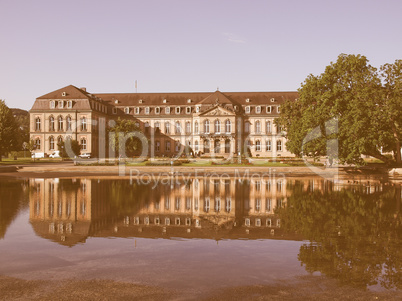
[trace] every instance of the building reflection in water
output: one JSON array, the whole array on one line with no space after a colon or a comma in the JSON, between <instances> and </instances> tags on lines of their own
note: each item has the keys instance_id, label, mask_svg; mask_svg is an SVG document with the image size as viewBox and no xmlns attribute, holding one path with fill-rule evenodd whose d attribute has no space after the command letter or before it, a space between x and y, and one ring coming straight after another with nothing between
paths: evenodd
<instances>
[{"instance_id":1,"label":"building reflection in water","mask_svg":"<svg viewBox=\"0 0 402 301\"><path fill-rule=\"evenodd\" d=\"M60 179L31 179L29 183L30 189L30 221L37 235L67 246L73 246L91 237L193 238L216 239L261 239L304 240L297 257L309 272L320 272L346 283L363 287L376 284L389 288L402 288L401 274L402 258L400 250L402 246L401 184L362 179L348 179L331 182L321 178L307 179L268 179L254 180L193 178L186 183L176 183L165 185L131 183L127 180Z\"/></svg>"}]
</instances>

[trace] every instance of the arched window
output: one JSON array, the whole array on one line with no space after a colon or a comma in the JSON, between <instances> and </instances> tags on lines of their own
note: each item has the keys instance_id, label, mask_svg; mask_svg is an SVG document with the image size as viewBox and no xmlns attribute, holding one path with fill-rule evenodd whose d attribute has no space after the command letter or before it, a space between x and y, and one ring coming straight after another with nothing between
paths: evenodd
<instances>
[{"instance_id":1,"label":"arched window","mask_svg":"<svg viewBox=\"0 0 402 301\"><path fill-rule=\"evenodd\" d=\"M52 115L49 119L49 131L54 131L55 129L55 125L54 118Z\"/></svg>"},{"instance_id":2,"label":"arched window","mask_svg":"<svg viewBox=\"0 0 402 301\"><path fill-rule=\"evenodd\" d=\"M82 151L83 150L87 150L87 142L86 138L81 138L80 142L81 146Z\"/></svg>"},{"instance_id":3,"label":"arched window","mask_svg":"<svg viewBox=\"0 0 402 301\"><path fill-rule=\"evenodd\" d=\"M191 133L191 123L190 122L186 122L186 132L187 134Z\"/></svg>"},{"instance_id":4,"label":"arched window","mask_svg":"<svg viewBox=\"0 0 402 301\"><path fill-rule=\"evenodd\" d=\"M272 140L266 140L266 151L271 151L272 150L271 141Z\"/></svg>"},{"instance_id":5,"label":"arched window","mask_svg":"<svg viewBox=\"0 0 402 301\"><path fill-rule=\"evenodd\" d=\"M38 116L35 120L35 129L36 131L40 131L41 129L41 120Z\"/></svg>"},{"instance_id":6,"label":"arched window","mask_svg":"<svg viewBox=\"0 0 402 301\"><path fill-rule=\"evenodd\" d=\"M225 129L226 133L231 133L231 122L230 120L226 120L225 123Z\"/></svg>"},{"instance_id":7,"label":"arched window","mask_svg":"<svg viewBox=\"0 0 402 301\"><path fill-rule=\"evenodd\" d=\"M250 122L246 121L245 124L245 128L244 129L245 133L249 133L250 131Z\"/></svg>"},{"instance_id":8,"label":"arched window","mask_svg":"<svg viewBox=\"0 0 402 301\"><path fill-rule=\"evenodd\" d=\"M36 138L34 144L35 142L36 148L36 150L40 150L41 148L41 142L40 138Z\"/></svg>"},{"instance_id":9,"label":"arched window","mask_svg":"<svg viewBox=\"0 0 402 301\"><path fill-rule=\"evenodd\" d=\"M271 133L271 123L272 122L268 121L266 123L266 131L267 133Z\"/></svg>"},{"instance_id":10,"label":"arched window","mask_svg":"<svg viewBox=\"0 0 402 301\"><path fill-rule=\"evenodd\" d=\"M210 124L209 120L205 120L204 123L204 133L209 133L210 129L209 128Z\"/></svg>"},{"instance_id":11,"label":"arched window","mask_svg":"<svg viewBox=\"0 0 402 301\"><path fill-rule=\"evenodd\" d=\"M198 122L195 122L194 127L194 133L197 134L198 134L199 130L199 127Z\"/></svg>"},{"instance_id":12,"label":"arched window","mask_svg":"<svg viewBox=\"0 0 402 301\"><path fill-rule=\"evenodd\" d=\"M57 143L58 145L62 143L63 141L63 137L61 136L59 136L57 140Z\"/></svg>"},{"instance_id":13,"label":"arched window","mask_svg":"<svg viewBox=\"0 0 402 301\"><path fill-rule=\"evenodd\" d=\"M58 129L59 131L63 131L63 127L64 121L63 123L63 118L64 117L60 116L58 118Z\"/></svg>"},{"instance_id":14,"label":"arched window","mask_svg":"<svg viewBox=\"0 0 402 301\"><path fill-rule=\"evenodd\" d=\"M86 117L82 117L81 120L81 129L82 131L86 131L87 129L87 121Z\"/></svg>"},{"instance_id":15,"label":"arched window","mask_svg":"<svg viewBox=\"0 0 402 301\"><path fill-rule=\"evenodd\" d=\"M49 138L49 150L54 150L55 148L55 144L54 137L52 136L50 137Z\"/></svg>"},{"instance_id":16,"label":"arched window","mask_svg":"<svg viewBox=\"0 0 402 301\"><path fill-rule=\"evenodd\" d=\"M181 129L180 122L178 121L176 121L175 126L175 132L176 134L180 134L181 133Z\"/></svg>"},{"instance_id":17,"label":"arched window","mask_svg":"<svg viewBox=\"0 0 402 301\"><path fill-rule=\"evenodd\" d=\"M261 123L258 119L255 124L255 132L258 134L262 133L261 132Z\"/></svg>"},{"instance_id":18,"label":"arched window","mask_svg":"<svg viewBox=\"0 0 402 301\"><path fill-rule=\"evenodd\" d=\"M214 143L214 147L215 153L220 153L220 142L219 140L215 140Z\"/></svg>"},{"instance_id":19,"label":"arched window","mask_svg":"<svg viewBox=\"0 0 402 301\"><path fill-rule=\"evenodd\" d=\"M158 133L160 132L160 123L159 122L155 122L154 126L155 128L155 132Z\"/></svg>"},{"instance_id":20,"label":"arched window","mask_svg":"<svg viewBox=\"0 0 402 301\"><path fill-rule=\"evenodd\" d=\"M170 134L170 122L165 122L165 134Z\"/></svg>"},{"instance_id":21,"label":"arched window","mask_svg":"<svg viewBox=\"0 0 402 301\"><path fill-rule=\"evenodd\" d=\"M198 141L196 140L194 144L194 151L197 152L198 152L199 148Z\"/></svg>"},{"instance_id":22,"label":"arched window","mask_svg":"<svg viewBox=\"0 0 402 301\"><path fill-rule=\"evenodd\" d=\"M260 140L256 140L256 151L261 151L261 141Z\"/></svg>"},{"instance_id":23,"label":"arched window","mask_svg":"<svg viewBox=\"0 0 402 301\"><path fill-rule=\"evenodd\" d=\"M231 140L227 139L225 141L225 153L230 153L230 141Z\"/></svg>"},{"instance_id":24,"label":"arched window","mask_svg":"<svg viewBox=\"0 0 402 301\"><path fill-rule=\"evenodd\" d=\"M207 140L204 140L204 153L209 153L210 151L210 142L207 138Z\"/></svg>"},{"instance_id":25,"label":"arched window","mask_svg":"<svg viewBox=\"0 0 402 301\"><path fill-rule=\"evenodd\" d=\"M71 116L68 116L66 119L67 127L67 131L71 131L72 129L72 121Z\"/></svg>"},{"instance_id":26,"label":"arched window","mask_svg":"<svg viewBox=\"0 0 402 301\"><path fill-rule=\"evenodd\" d=\"M215 120L215 133L220 133L221 129L220 124L220 120Z\"/></svg>"}]
</instances>

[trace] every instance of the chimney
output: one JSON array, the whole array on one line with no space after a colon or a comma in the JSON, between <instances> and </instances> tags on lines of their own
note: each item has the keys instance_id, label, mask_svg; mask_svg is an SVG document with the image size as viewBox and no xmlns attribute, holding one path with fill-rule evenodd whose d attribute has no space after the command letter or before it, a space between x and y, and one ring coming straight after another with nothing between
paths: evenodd
<instances>
[{"instance_id":1,"label":"chimney","mask_svg":"<svg viewBox=\"0 0 402 301\"><path fill-rule=\"evenodd\" d=\"M81 87L80 89L84 91L84 92L88 92L86 90L86 87Z\"/></svg>"}]
</instances>

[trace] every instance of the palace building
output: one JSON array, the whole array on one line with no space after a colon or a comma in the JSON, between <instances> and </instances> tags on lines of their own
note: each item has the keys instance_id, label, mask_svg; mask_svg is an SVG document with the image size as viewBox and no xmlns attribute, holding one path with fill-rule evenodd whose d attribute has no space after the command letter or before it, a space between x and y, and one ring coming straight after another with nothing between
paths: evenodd
<instances>
[{"instance_id":1,"label":"palace building","mask_svg":"<svg viewBox=\"0 0 402 301\"><path fill-rule=\"evenodd\" d=\"M217 91L210 93L104 93L94 94L87 92L85 88L80 88L70 85L37 98L30 112L30 137L37 146L35 152L49 154L57 150L57 143L68 136L80 142L82 153L91 153L93 157L109 157L107 130L117 118L134 120L148 141L148 157L172 157L190 149L195 155L231 157L240 153L250 152L253 157L288 157L293 155L286 150L284 133L275 124L275 119L279 116L281 104L288 100L295 100L298 96L298 92L225 92Z\"/></svg>"}]
</instances>

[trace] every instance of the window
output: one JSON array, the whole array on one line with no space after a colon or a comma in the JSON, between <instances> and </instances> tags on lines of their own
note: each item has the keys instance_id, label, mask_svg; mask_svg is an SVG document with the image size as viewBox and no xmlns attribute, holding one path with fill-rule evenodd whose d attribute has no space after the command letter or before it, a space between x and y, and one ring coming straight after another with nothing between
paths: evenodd
<instances>
[{"instance_id":1,"label":"window","mask_svg":"<svg viewBox=\"0 0 402 301\"><path fill-rule=\"evenodd\" d=\"M155 132L158 133L160 132L160 124L157 120L157 123L156 121L154 125L155 129Z\"/></svg>"},{"instance_id":2,"label":"window","mask_svg":"<svg viewBox=\"0 0 402 301\"><path fill-rule=\"evenodd\" d=\"M50 102L50 108L53 109L55 108L55 101L53 100L51 101Z\"/></svg>"},{"instance_id":3,"label":"window","mask_svg":"<svg viewBox=\"0 0 402 301\"><path fill-rule=\"evenodd\" d=\"M49 119L49 131L54 131L55 129L55 125L54 118L52 115Z\"/></svg>"},{"instance_id":4,"label":"window","mask_svg":"<svg viewBox=\"0 0 402 301\"><path fill-rule=\"evenodd\" d=\"M57 140L58 144L62 143L63 141L63 140L62 136L59 136Z\"/></svg>"},{"instance_id":5,"label":"window","mask_svg":"<svg viewBox=\"0 0 402 301\"><path fill-rule=\"evenodd\" d=\"M225 153L230 153L230 141L231 140L227 139L225 141Z\"/></svg>"},{"instance_id":6,"label":"window","mask_svg":"<svg viewBox=\"0 0 402 301\"><path fill-rule=\"evenodd\" d=\"M271 144L271 140L266 140L266 151L271 151L272 147Z\"/></svg>"},{"instance_id":7,"label":"window","mask_svg":"<svg viewBox=\"0 0 402 301\"><path fill-rule=\"evenodd\" d=\"M181 134L181 126L179 121L176 121L175 126L175 133L177 134Z\"/></svg>"},{"instance_id":8,"label":"window","mask_svg":"<svg viewBox=\"0 0 402 301\"><path fill-rule=\"evenodd\" d=\"M258 140L256 142L256 151L261 151L261 142L262 141Z\"/></svg>"},{"instance_id":9,"label":"window","mask_svg":"<svg viewBox=\"0 0 402 301\"><path fill-rule=\"evenodd\" d=\"M145 114L149 114L150 113L150 109L151 108L147 107L145 109Z\"/></svg>"},{"instance_id":10,"label":"window","mask_svg":"<svg viewBox=\"0 0 402 301\"><path fill-rule=\"evenodd\" d=\"M277 151L282 151L282 142L283 141L279 140L277 142Z\"/></svg>"},{"instance_id":11,"label":"window","mask_svg":"<svg viewBox=\"0 0 402 301\"><path fill-rule=\"evenodd\" d=\"M250 131L250 122L246 121L245 124L245 130L244 128L245 132L245 133L249 133Z\"/></svg>"},{"instance_id":12,"label":"window","mask_svg":"<svg viewBox=\"0 0 402 301\"><path fill-rule=\"evenodd\" d=\"M261 132L261 122L257 120L255 124L255 132L258 134L262 133Z\"/></svg>"},{"instance_id":13,"label":"window","mask_svg":"<svg viewBox=\"0 0 402 301\"><path fill-rule=\"evenodd\" d=\"M195 122L194 126L194 130L195 134L198 134L199 130L199 126L198 122Z\"/></svg>"},{"instance_id":14,"label":"window","mask_svg":"<svg viewBox=\"0 0 402 301\"><path fill-rule=\"evenodd\" d=\"M267 106L266 108L266 112L269 113L273 112L272 111L272 107L271 106Z\"/></svg>"},{"instance_id":15,"label":"window","mask_svg":"<svg viewBox=\"0 0 402 301\"><path fill-rule=\"evenodd\" d=\"M41 142L40 138L36 138L35 142L34 142L36 146L36 149L39 150L41 149Z\"/></svg>"},{"instance_id":16,"label":"window","mask_svg":"<svg viewBox=\"0 0 402 301\"><path fill-rule=\"evenodd\" d=\"M178 152L179 152L180 148L180 143L181 142L177 141L175 143L175 151Z\"/></svg>"},{"instance_id":17,"label":"window","mask_svg":"<svg viewBox=\"0 0 402 301\"><path fill-rule=\"evenodd\" d=\"M63 109L64 105L64 101L59 101L58 103L58 107L59 109Z\"/></svg>"},{"instance_id":18,"label":"window","mask_svg":"<svg viewBox=\"0 0 402 301\"><path fill-rule=\"evenodd\" d=\"M246 106L245 109L245 113L250 113L250 106Z\"/></svg>"},{"instance_id":19,"label":"window","mask_svg":"<svg viewBox=\"0 0 402 301\"><path fill-rule=\"evenodd\" d=\"M87 129L87 121L86 117L82 117L81 120L81 129L82 131L86 131Z\"/></svg>"},{"instance_id":20,"label":"window","mask_svg":"<svg viewBox=\"0 0 402 301\"><path fill-rule=\"evenodd\" d=\"M156 114L160 114L160 107L156 107L155 110L155 112Z\"/></svg>"},{"instance_id":21,"label":"window","mask_svg":"<svg viewBox=\"0 0 402 301\"><path fill-rule=\"evenodd\" d=\"M220 142L219 140L215 140L214 143L214 147L215 153L220 153Z\"/></svg>"},{"instance_id":22,"label":"window","mask_svg":"<svg viewBox=\"0 0 402 301\"><path fill-rule=\"evenodd\" d=\"M282 125L277 125L277 133L281 133L283 130L281 126Z\"/></svg>"},{"instance_id":23,"label":"window","mask_svg":"<svg viewBox=\"0 0 402 301\"><path fill-rule=\"evenodd\" d=\"M169 122L165 122L165 134L170 134L170 123Z\"/></svg>"},{"instance_id":24,"label":"window","mask_svg":"<svg viewBox=\"0 0 402 301\"><path fill-rule=\"evenodd\" d=\"M36 131L40 131L41 129L41 120L38 116L35 120L35 129Z\"/></svg>"},{"instance_id":25,"label":"window","mask_svg":"<svg viewBox=\"0 0 402 301\"><path fill-rule=\"evenodd\" d=\"M220 120L215 120L215 133L220 133L220 128L221 128L220 124Z\"/></svg>"},{"instance_id":26,"label":"window","mask_svg":"<svg viewBox=\"0 0 402 301\"><path fill-rule=\"evenodd\" d=\"M113 107L112 113L115 114L117 114L117 108Z\"/></svg>"},{"instance_id":27,"label":"window","mask_svg":"<svg viewBox=\"0 0 402 301\"><path fill-rule=\"evenodd\" d=\"M210 124L209 120L205 120L204 123L204 133L208 134L210 129L209 128Z\"/></svg>"},{"instance_id":28,"label":"window","mask_svg":"<svg viewBox=\"0 0 402 301\"><path fill-rule=\"evenodd\" d=\"M277 106L277 113L280 113L280 106Z\"/></svg>"},{"instance_id":29,"label":"window","mask_svg":"<svg viewBox=\"0 0 402 301\"><path fill-rule=\"evenodd\" d=\"M59 131L63 131L63 122L64 124L62 116L59 116L58 119L58 129Z\"/></svg>"},{"instance_id":30,"label":"window","mask_svg":"<svg viewBox=\"0 0 402 301\"><path fill-rule=\"evenodd\" d=\"M166 141L165 146L165 150L166 152L170 152L171 148L171 142L170 141Z\"/></svg>"},{"instance_id":31,"label":"window","mask_svg":"<svg viewBox=\"0 0 402 301\"><path fill-rule=\"evenodd\" d=\"M272 122L268 121L266 123L266 130L267 134L270 133L271 133L271 123Z\"/></svg>"},{"instance_id":32,"label":"window","mask_svg":"<svg viewBox=\"0 0 402 301\"><path fill-rule=\"evenodd\" d=\"M271 102L275 102L275 98L271 98L270 100Z\"/></svg>"},{"instance_id":33,"label":"window","mask_svg":"<svg viewBox=\"0 0 402 301\"><path fill-rule=\"evenodd\" d=\"M55 146L55 143L54 138L52 135L49 139L49 150L54 150Z\"/></svg>"},{"instance_id":34,"label":"window","mask_svg":"<svg viewBox=\"0 0 402 301\"><path fill-rule=\"evenodd\" d=\"M71 100L67 102L67 108L70 109L72 108L72 101Z\"/></svg>"},{"instance_id":35,"label":"window","mask_svg":"<svg viewBox=\"0 0 402 301\"><path fill-rule=\"evenodd\" d=\"M200 106L196 106L196 107L195 110L196 108L196 113L200 112Z\"/></svg>"},{"instance_id":36,"label":"window","mask_svg":"<svg viewBox=\"0 0 402 301\"><path fill-rule=\"evenodd\" d=\"M256 113L261 113L261 106L257 106L256 109Z\"/></svg>"},{"instance_id":37,"label":"window","mask_svg":"<svg viewBox=\"0 0 402 301\"><path fill-rule=\"evenodd\" d=\"M68 116L66 120L67 124L67 131L71 131L72 129L72 120L70 116Z\"/></svg>"},{"instance_id":38,"label":"window","mask_svg":"<svg viewBox=\"0 0 402 301\"><path fill-rule=\"evenodd\" d=\"M198 142L197 139L194 144L194 149L197 153L199 148Z\"/></svg>"},{"instance_id":39,"label":"window","mask_svg":"<svg viewBox=\"0 0 402 301\"><path fill-rule=\"evenodd\" d=\"M250 101L249 97L248 99L247 97L246 102L249 103Z\"/></svg>"},{"instance_id":40,"label":"window","mask_svg":"<svg viewBox=\"0 0 402 301\"><path fill-rule=\"evenodd\" d=\"M155 151L158 152L160 151L160 142L158 141L156 141L155 146Z\"/></svg>"},{"instance_id":41,"label":"window","mask_svg":"<svg viewBox=\"0 0 402 301\"><path fill-rule=\"evenodd\" d=\"M139 104L142 104L143 102L143 100L141 99L139 99Z\"/></svg>"},{"instance_id":42,"label":"window","mask_svg":"<svg viewBox=\"0 0 402 301\"><path fill-rule=\"evenodd\" d=\"M231 133L231 122L230 120L226 120L225 123L225 129L226 133Z\"/></svg>"},{"instance_id":43,"label":"window","mask_svg":"<svg viewBox=\"0 0 402 301\"><path fill-rule=\"evenodd\" d=\"M191 133L191 123L190 122L186 122L186 132L187 134Z\"/></svg>"},{"instance_id":44,"label":"window","mask_svg":"<svg viewBox=\"0 0 402 301\"><path fill-rule=\"evenodd\" d=\"M190 114L191 112L191 107L186 107L186 114Z\"/></svg>"},{"instance_id":45,"label":"window","mask_svg":"<svg viewBox=\"0 0 402 301\"><path fill-rule=\"evenodd\" d=\"M180 107L176 107L175 112L177 113L175 114L180 114L181 110L181 108Z\"/></svg>"},{"instance_id":46,"label":"window","mask_svg":"<svg viewBox=\"0 0 402 301\"><path fill-rule=\"evenodd\" d=\"M204 153L209 153L210 151L210 142L207 138L207 140L204 140Z\"/></svg>"},{"instance_id":47,"label":"window","mask_svg":"<svg viewBox=\"0 0 402 301\"><path fill-rule=\"evenodd\" d=\"M124 112L125 114L129 114L130 112L130 111L129 107L125 107L127 108L124 108Z\"/></svg>"},{"instance_id":48,"label":"window","mask_svg":"<svg viewBox=\"0 0 402 301\"><path fill-rule=\"evenodd\" d=\"M167 99L163 99L163 103L167 103Z\"/></svg>"},{"instance_id":49,"label":"window","mask_svg":"<svg viewBox=\"0 0 402 301\"><path fill-rule=\"evenodd\" d=\"M170 114L170 107L166 107L165 110L165 112L166 114Z\"/></svg>"},{"instance_id":50,"label":"window","mask_svg":"<svg viewBox=\"0 0 402 301\"><path fill-rule=\"evenodd\" d=\"M87 142L86 138L81 138L80 142L81 146L82 151L83 150L87 150Z\"/></svg>"}]
</instances>

